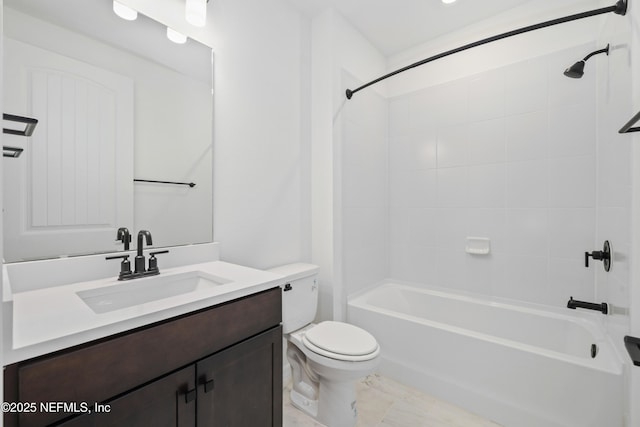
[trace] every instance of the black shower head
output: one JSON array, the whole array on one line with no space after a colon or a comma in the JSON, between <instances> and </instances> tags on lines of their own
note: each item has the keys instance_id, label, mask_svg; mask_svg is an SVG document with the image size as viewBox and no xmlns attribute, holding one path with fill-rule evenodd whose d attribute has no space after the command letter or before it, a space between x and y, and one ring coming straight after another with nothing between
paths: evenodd
<instances>
[{"instance_id":1,"label":"black shower head","mask_svg":"<svg viewBox=\"0 0 640 427\"><path fill-rule=\"evenodd\" d=\"M581 78L584 74L584 69L586 61L591 57L597 54L604 53L608 55L609 51L609 45L607 45L606 48L594 51L589 54L582 60L577 62L568 68L564 71L564 75L571 78Z\"/></svg>"},{"instance_id":2,"label":"black shower head","mask_svg":"<svg viewBox=\"0 0 640 427\"><path fill-rule=\"evenodd\" d=\"M582 60L577 62L568 68L564 71L564 75L571 78L580 78L583 76L584 72L585 61L583 60Z\"/></svg>"}]
</instances>

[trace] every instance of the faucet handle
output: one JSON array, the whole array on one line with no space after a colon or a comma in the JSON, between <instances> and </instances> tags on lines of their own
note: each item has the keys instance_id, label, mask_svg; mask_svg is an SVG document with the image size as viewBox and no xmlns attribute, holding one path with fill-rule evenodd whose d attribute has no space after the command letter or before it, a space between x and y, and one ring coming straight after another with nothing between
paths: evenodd
<instances>
[{"instance_id":1,"label":"faucet handle","mask_svg":"<svg viewBox=\"0 0 640 427\"><path fill-rule=\"evenodd\" d=\"M105 258L106 260L121 259L122 259L120 272L119 275L119 279L117 280L124 280L129 276L132 274L131 269L131 264L129 260L128 261L129 256L128 253L127 255L111 256Z\"/></svg>"},{"instance_id":2,"label":"faucet handle","mask_svg":"<svg viewBox=\"0 0 640 427\"><path fill-rule=\"evenodd\" d=\"M161 250L163 251L159 251L151 252L149 253L150 257L149 258L149 264L148 271L151 272L159 272L159 270L157 264L157 259L154 255L167 253L170 251L168 250Z\"/></svg>"},{"instance_id":3,"label":"faucet handle","mask_svg":"<svg viewBox=\"0 0 640 427\"><path fill-rule=\"evenodd\" d=\"M155 256L156 254L160 254L169 253L169 250L160 250L162 251L158 251L150 252L149 255L151 256Z\"/></svg>"}]
</instances>

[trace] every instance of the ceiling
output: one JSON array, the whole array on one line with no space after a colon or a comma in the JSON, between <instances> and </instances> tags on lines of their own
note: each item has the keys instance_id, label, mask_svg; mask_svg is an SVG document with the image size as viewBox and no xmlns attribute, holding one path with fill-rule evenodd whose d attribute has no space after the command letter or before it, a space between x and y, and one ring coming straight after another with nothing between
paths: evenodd
<instances>
[{"instance_id":1,"label":"ceiling","mask_svg":"<svg viewBox=\"0 0 640 427\"><path fill-rule=\"evenodd\" d=\"M134 25L116 16L112 10L111 0L3 0L3 7L17 11L103 42L166 66L208 84L211 84L211 49L191 39L187 43L180 45L170 42L166 36L166 27L140 13ZM9 25L5 24L5 36Z\"/></svg>"},{"instance_id":2,"label":"ceiling","mask_svg":"<svg viewBox=\"0 0 640 427\"><path fill-rule=\"evenodd\" d=\"M446 6L441 0L289 0L292 6L308 16L313 16L328 8L334 8L368 39L385 56L393 55L420 44L520 6L527 4L527 8L522 8L525 13L540 12L577 3L593 3L593 1L567 0L460 0Z\"/></svg>"}]
</instances>

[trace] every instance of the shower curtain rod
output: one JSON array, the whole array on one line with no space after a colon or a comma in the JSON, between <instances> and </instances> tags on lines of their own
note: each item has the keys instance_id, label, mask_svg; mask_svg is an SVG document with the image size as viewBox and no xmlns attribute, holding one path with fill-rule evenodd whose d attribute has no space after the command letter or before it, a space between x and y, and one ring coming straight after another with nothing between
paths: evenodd
<instances>
[{"instance_id":1,"label":"shower curtain rod","mask_svg":"<svg viewBox=\"0 0 640 427\"><path fill-rule=\"evenodd\" d=\"M353 90L346 89L346 95L347 99L351 99L353 95L359 91L379 82L403 72L435 60L476 47L513 36L559 24L589 17L613 12L620 15L625 15L627 10L627 0L620 0L614 5L609 7L601 8L568 16L547 21L537 24L524 27L480 40L430 57L409 65L378 78Z\"/></svg>"}]
</instances>

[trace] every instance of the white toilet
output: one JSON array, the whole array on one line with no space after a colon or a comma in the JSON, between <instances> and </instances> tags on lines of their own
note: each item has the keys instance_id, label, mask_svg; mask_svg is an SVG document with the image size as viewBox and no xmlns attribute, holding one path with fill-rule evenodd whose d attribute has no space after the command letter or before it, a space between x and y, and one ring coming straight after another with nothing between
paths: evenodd
<instances>
[{"instance_id":1,"label":"white toilet","mask_svg":"<svg viewBox=\"0 0 640 427\"><path fill-rule=\"evenodd\" d=\"M283 275L282 312L283 331L287 344L286 354L292 370L292 385L291 398L293 405L328 427L353 427L357 420L355 381L369 374L378 366L380 349L376 340L369 332L357 327L343 322L327 321L313 324L317 308L318 297L317 266L308 264L298 263L275 268L270 271Z\"/></svg>"}]
</instances>

